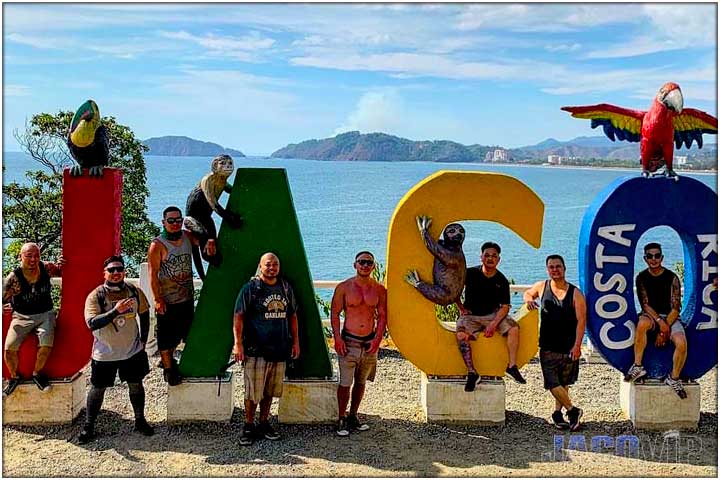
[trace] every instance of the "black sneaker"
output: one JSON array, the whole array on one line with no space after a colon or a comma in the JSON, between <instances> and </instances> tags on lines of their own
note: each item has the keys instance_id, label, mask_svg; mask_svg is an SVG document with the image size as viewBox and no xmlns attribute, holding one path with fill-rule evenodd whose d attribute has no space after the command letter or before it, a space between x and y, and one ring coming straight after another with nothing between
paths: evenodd
<instances>
[{"instance_id":1,"label":"black sneaker","mask_svg":"<svg viewBox=\"0 0 720 480\"><path fill-rule=\"evenodd\" d=\"M254 424L250 423L244 423L242 435L240 439L239 444L243 446L249 446L253 444L256 437L256 429Z\"/></svg>"},{"instance_id":2,"label":"black sneaker","mask_svg":"<svg viewBox=\"0 0 720 480\"><path fill-rule=\"evenodd\" d=\"M669 374L665 379L664 383L672 388L675 392L681 399L687 399L687 394L682 384L682 382L678 379L673 379Z\"/></svg>"},{"instance_id":3,"label":"black sneaker","mask_svg":"<svg viewBox=\"0 0 720 480\"><path fill-rule=\"evenodd\" d=\"M366 431L370 429L369 425L365 423L360 421L356 415L348 415L347 420L347 425L351 430L362 431Z\"/></svg>"},{"instance_id":4,"label":"black sneaker","mask_svg":"<svg viewBox=\"0 0 720 480\"><path fill-rule=\"evenodd\" d=\"M346 417L341 417L338 421L336 432L338 436L340 436L344 437L349 435L350 431Z\"/></svg>"},{"instance_id":5,"label":"black sneaker","mask_svg":"<svg viewBox=\"0 0 720 480\"><path fill-rule=\"evenodd\" d=\"M567 411L567 415L569 423L570 431L575 431L579 429L580 425L580 419L583 414L583 410L579 408L574 406L574 407Z\"/></svg>"},{"instance_id":6,"label":"black sneaker","mask_svg":"<svg viewBox=\"0 0 720 480\"><path fill-rule=\"evenodd\" d=\"M12 377L8 382L6 386L3 390L3 395L6 397L13 393L14 391L21 382L21 378L19 377Z\"/></svg>"},{"instance_id":7,"label":"black sneaker","mask_svg":"<svg viewBox=\"0 0 720 480\"><path fill-rule=\"evenodd\" d=\"M468 372L467 378L464 390L467 392L470 392L474 391L476 384L480 377L478 373L474 372Z\"/></svg>"},{"instance_id":8,"label":"black sneaker","mask_svg":"<svg viewBox=\"0 0 720 480\"><path fill-rule=\"evenodd\" d=\"M79 444L86 444L95 438L95 434L94 427L86 424L83 428L79 435L78 434L77 440Z\"/></svg>"},{"instance_id":9,"label":"black sneaker","mask_svg":"<svg viewBox=\"0 0 720 480\"><path fill-rule=\"evenodd\" d=\"M135 420L134 430L139 432L146 436L150 436L154 435L154 428L147 422L145 418L140 418Z\"/></svg>"},{"instance_id":10,"label":"black sneaker","mask_svg":"<svg viewBox=\"0 0 720 480\"><path fill-rule=\"evenodd\" d=\"M526 384L527 382L521 374L517 366L513 365L514 366L506 368L506 373L510 375L517 383L522 384Z\"/></svg>"},{"instance_id":11,"label":"black sneaker","mask_svg":"<svg viewBox=\"0 0 720 480\"><path fill-rule=\"evenodd\" d=\"M32 375L32 380L41 392L46 392L52 388L47 378L42 374Z\"/></svg>"},{"instance_id":12,"label":"black sneaker","mask_svg":"<svg viewBox=\"0 0 720 480\"><path fill-rule=\"evenodd\" d=\"M167 384L171 386L175 386L179 385L182 381L177 369L174 364L171 368L165 368L163 373L164 379L167 383Z\"/></svg>"},{"instance_id":13,"label":"black sneaker","mask_svg":"<svg viewBox=\"0 0 720 480\"><path fill-rule=\"evenodd\" d=\"M557 429L564 430L570 428L570 424L568 422L564 417L561 411L558 410L553 412L552 419Z\"/></svg>"},{"instance_id":14,"label":"black sneaker","mask_svg":"<svg viewBox=\"0 0 720 480\"><path fill-rule=\"evenodd\" d=\"M263 437L268 440L272 440L273 441L278 440L281 438L280 434L275 431L267 420L259 423L257 431L258 435Z\"/></svg>"}]
</instances>

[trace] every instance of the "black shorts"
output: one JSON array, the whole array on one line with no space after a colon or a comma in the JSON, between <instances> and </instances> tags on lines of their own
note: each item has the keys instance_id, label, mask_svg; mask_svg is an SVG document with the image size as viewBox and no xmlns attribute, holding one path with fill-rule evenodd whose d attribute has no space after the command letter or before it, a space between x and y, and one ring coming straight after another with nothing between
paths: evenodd
<instances>
[{"instance_id":1,"label":"black shorts","mask_svg":"<svg viewBox=\"0 0 720 480\"><path fill-rule=\"evenodd\" d=\"M142 350L128 359L116 361L98 361L93 359L91 363L91 384L97 388L108 388L114 385L117 373L119 372L120 380L129 383L140 383L143 379L150 371L148 359L146 352Z\"/></svg>"},{"instance_id":2,"label":"black shorts","mask_svg":"<svg viewBox=\"0 0 720 480\"><path fill-rule=\"evenodd\" d=\"M574 361L570 359L569 353L558 353L545 350L540 350L540 362L544 380L544 388L548 390L560 386L566 386L574 384L577 380L579 371L579 359Z\"/></svg>"},{"instance_id":3,"label":"black shorts","mask_svg":"<svg viewBox=\"0 0 720 480\"><path fill-rule=\"evenodd\" d=\"M188 334L193 320L194 312L194 300L189 300L185 302L174 304L166 304L166 310L164 314L157 314L157 344L159 350L171 350L177 347L181 341L186 340Z\"/></svg>"}]
</instances>

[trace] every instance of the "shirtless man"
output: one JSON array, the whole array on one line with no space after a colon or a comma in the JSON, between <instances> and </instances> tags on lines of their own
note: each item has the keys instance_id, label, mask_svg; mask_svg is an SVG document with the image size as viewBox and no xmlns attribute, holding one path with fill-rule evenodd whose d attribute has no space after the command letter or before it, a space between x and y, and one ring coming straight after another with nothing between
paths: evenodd
<instances>
[{"instance_id":1,"label":"shirtless man","mask_svg":"<svg viewBox=\"0 0 720 480\"><path fill-rule=\"evenodd\" d=\"M338 284L334 292L331 308L331 322L333 331L335 348L338 355L340 378L337 394L339 413L337 432L338 436L348 436L351 430L364 431L370 428L367 424L360 422L357 416L358 409L364 394L366 380L374 381L375 376L378 350L385 331L387 320L386 292L385 287L371 277L375 264L374 255L366 250L356 254L354 265L357 275ZM340 330L340 312L344 312L344 327ZM349 415L346 416L346 409L351 396L352 385L352 397Z\"/></svg>"}]
</instances>

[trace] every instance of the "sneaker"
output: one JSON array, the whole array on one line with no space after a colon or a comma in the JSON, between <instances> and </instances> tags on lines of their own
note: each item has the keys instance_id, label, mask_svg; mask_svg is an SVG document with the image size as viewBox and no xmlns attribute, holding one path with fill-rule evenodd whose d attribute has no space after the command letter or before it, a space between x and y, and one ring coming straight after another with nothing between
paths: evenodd
<instances>
[{"instance_id":1,"label":"sneaker","mask_svg":"<svg viewBox=\"0 0 720 480\"><path fill-rule=\"evenodd\" d=\"M506 373L510 375L517 383L521 384L525 384L527 383L523 376L521 374L517 366L513 365L514 366L506 368Z\"/></svg>"},{"instance_id":2,"label":"sneaker","mask_svg":"<svg viewBox=\"0 0 720 480\"><path fill-rule=\"evenodd\" d=\"M164 379L169 386L175 386L179 385L182 381L177 369L173 364L173 367L165 368L163 374Z\"/></svg>"},{"instance_id":3,"label":"sneaker","mask_svg":"<svg viewBox=\"0 0 720 480\"><path fill-rule=\"evenodd\" d=\"M258 431L258 436L261 436L268 440L272 440L273 441L278 440L282 437L278 432L274 430L268 421L264 421L259 423L257 431Z\"/></svg>"},{"instance_id":4,"label":"sneaker","mask_svg":"<svg viewBox=\"0 0 720 480\"><path fill-rule=\"evenodd\" d=\"M646 376L647 372L642 365L633 365L628 371L624 378L625 382L634 382L639 379Z\"/></svg>"},{"instance_id":5,"label":"sneaker","mask_svg":"<svg viewBox=\"0 0 720 480\"><path fill-rule=\"evenodd\" d=\"M562 430L570 428L570 425L560 410L555 410L552 415L552 419L557 429Z\"/></svg>"},{"instance_id":6,"label":"sneaker","mask_svg":"<svg viewBox=\"0 0 720 480\"><path fill-rule=\"evenodd\" d=\"M154 428L147 422L145 418L140 418L135 420L134 430L139 432L146 436L150 436L154 435Z\"/></svg>"},{"instance_id":7,"label":"sneaker","mask_svg":"<svg viewBox=\"0 0 720 480\"><path fill-rule=\"evenodd\" d=\"M360 421L356 415L348 415L347 420L347 425L349 429L359 431L366 431L370 429L369 425L365 423Z\"/></svg>"},{"instance_id":8,"label":"sneaker","mask_svg":"<svg viewBox=\"0 0 720 480\"><path fill-rule=\"evenodd\" d=\"M478 373L474 372L468 372L467 378L464 390L467 392L471 392L474 391L476 384L480 377Z\"/></svg>"},{"instance_id":9,"label":"sneaker","mask_svg":"<svg viewBox=\"0 0 720 480\"><path fill-rule=\"evenodd\" d=\"M336 432L338 436L340 436L344 437L349 435L350 431L346 417L341 417L338 421Z\"/></svg>"},{"instance_id":10,"label":"sneaker","mask_svg":"<svg viewBox=\"0 0 720 480\"><path fill-rule=\"evenodd\" d=\"M32 375L32 380L41 392L46 392L52 388L47 378L42 374Z\"/></svg>"},{"instance_id":11,"label":"sneaker","mask_svg":"<svg viewBox=\"0 0 720 480\"><path fill-rule=\"evenodd\" d=\"M80 433L77 438L79 444L86 444L95 438L94 426L86 424Z\"/></svg>"},{"instance_id":12,"label":"sneaker","mask_svg":"<svg viewBox=\"0 0 720 480\"><path fill-rule=\"evenodd\" d=\"M13 392L21 382L21 378L19 377L12 377L8 382L6 386L3 390L3 395L6 397L13 393Z\"/></svg>"},{"instance_id":13,"label":"sneaker","mask_svg":"<svg viewBox=\"0 0 720 480\"><path fill-rule=\"evenodd\" d=\"M242 435L240 439L239 444L243 446L249 446L253 444L256 436L256 432L255 425L251 423L244 423Z\"/></svg>"},{"instance_id":14,"label":"sneaker","mask_svg":"<svg viewBox=\"0 0 720 480\"><path fill-rule=\"evenodd\" d=\"M583 414L583 410L579 408L574 406L574 407L567 411L567 416L569 423L570 431L575 431L579 429L580 425L580 419Z\"/></svg>"},{"instance_id":15,"label":"sneaker","mask_svg":"<svg viewBox=\"0 0 720 480\"><path fill-rule=\"evenodd\" d=\"M664 383L672 388L678 396L682 399L687 398L687 394L683 386L681 381L678 379L672 379L670 375L668 375L665 380Z\"/></svg>"}]
</instances>

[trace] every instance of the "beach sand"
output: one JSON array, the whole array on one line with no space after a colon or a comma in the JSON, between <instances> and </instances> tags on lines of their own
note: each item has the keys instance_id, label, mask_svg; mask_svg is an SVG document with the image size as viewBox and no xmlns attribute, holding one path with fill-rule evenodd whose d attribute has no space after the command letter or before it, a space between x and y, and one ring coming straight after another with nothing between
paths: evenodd
<instances>
[{"instance_id":1,"label":"beach sand","mask_svg":"<svg viewBox=\"0 0 720 480\"><path fill-rule=\"evenodd\" d=\"M394 349L381 349L377 380L369 385L360 412L372 428L345 438L337 437L332 426L279 425L283 438L276 442L262 440L249 447L238 446L244 413L242 380L235 392L235 409L231 423L200 423L169 427L165 425L166 389L160 370L155 367L145 382L147 393L147 418L156 428L156 434L149 438L133 432L132 413L125 384L109 389L97 426L99 439L85 446L76 445L84 414L71 426L39 427L3 427L3 475L9 477L61 476L84 477L199 477L300 477L450 476L455 477L509 476L618 477L674 476L717 477L717 366L700 380L702 391L701 417L698 432L680 432L679 449L663 448L663 433L634 432L631 423L623 418L618 401L620 373L605 364L581 364L579 383L570 391L576 403L585 410L581 431L590 450L592 435L638 434L641 444L639 458L619 457L610 450L605 453L568 451L568 461L552 460L553 440L558 431L548 424L554 401L543 389L539 363L532 363L521 369L529 382L524 387L507 379L506 420L505 427L445 426L423 423L419 389L421 374ZM695 448L689 452L685 441L692 435ZM274 403L272 422L278 408Z\"/></svg>"}]
</instances>

